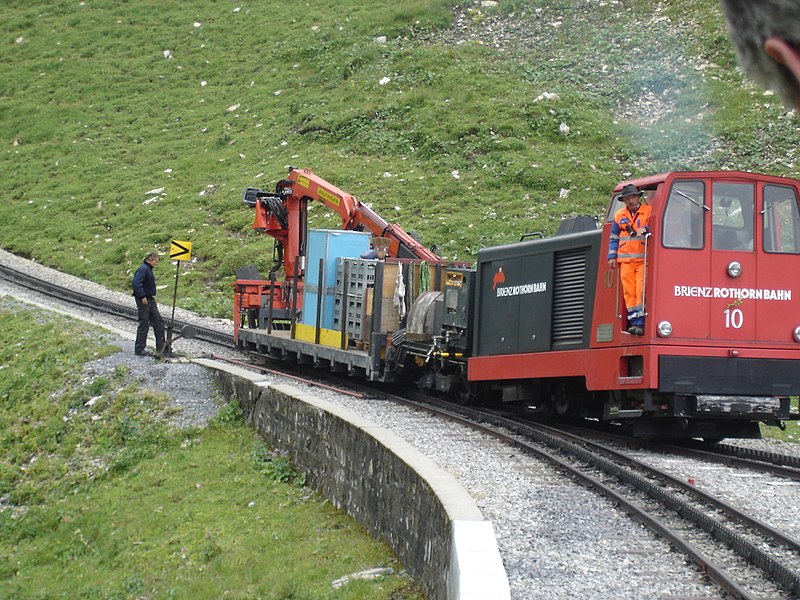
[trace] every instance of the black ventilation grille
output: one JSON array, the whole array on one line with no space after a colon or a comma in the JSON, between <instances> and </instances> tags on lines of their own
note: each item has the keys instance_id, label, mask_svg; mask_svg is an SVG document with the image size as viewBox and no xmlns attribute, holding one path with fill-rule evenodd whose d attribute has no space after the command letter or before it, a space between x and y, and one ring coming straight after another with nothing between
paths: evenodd
<instances>
[{"instance_id":1,"label":"black ventilation grille","mask_svg":"<svg viewBox=\"0 0 800 600\"><path fill-rule=\"evenodd\" d=\"M553 320L552 339L553 345L576 344L582 343L585 329L586 285L586 268L588 248L556 253L553 300Z\"/></svg>"}]
</instances>

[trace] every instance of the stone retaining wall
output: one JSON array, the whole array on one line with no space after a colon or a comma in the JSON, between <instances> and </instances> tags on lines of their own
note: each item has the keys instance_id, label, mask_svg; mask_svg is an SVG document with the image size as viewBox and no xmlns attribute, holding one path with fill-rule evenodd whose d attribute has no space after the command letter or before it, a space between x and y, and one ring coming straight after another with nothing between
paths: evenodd
<instances>
[{"instance_id":1,"label":"stone retaining wall","mask_svg":"<svg viewBox=\"0 0 800 600\"><path fill-rule=\"evenodd\" d=\"M294 464L307 475L307 482L338 507L350 514L375 537L387 541L408 570L420 582L431 599L500 600L510 597L507 578L500 559L491 523L485 521L473 501L456 481L419 452L394 434L337 405L317 399L290 386L270 384L264 377L247 370L210 361L197 360L212 370L226 396L238 400L246 418L272 447L285 450Z\"/></svg>"}]
</instances>

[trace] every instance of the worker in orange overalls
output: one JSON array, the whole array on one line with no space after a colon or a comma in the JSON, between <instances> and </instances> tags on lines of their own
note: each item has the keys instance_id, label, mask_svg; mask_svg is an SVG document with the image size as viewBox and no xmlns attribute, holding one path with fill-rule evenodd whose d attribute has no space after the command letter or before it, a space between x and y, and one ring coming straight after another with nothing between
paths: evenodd
<instances>
[{"instance_id":1,"label":"worker in orange overalls","mask_svg":"<svg viewBox=\"0 0 800 600\"><path fill-rule=\"evenodd\" d=\"M627 333L635 335L643 335L644 331L644 288L646 235L650 233L649 223L652 207L642 203L642 193L632 184L627 184L622 188L621 197L626 206L616 212L612 225L608 256L609 268L614 269L619 264L624 299L627 311Z\"/></svg>"}]
</instances>

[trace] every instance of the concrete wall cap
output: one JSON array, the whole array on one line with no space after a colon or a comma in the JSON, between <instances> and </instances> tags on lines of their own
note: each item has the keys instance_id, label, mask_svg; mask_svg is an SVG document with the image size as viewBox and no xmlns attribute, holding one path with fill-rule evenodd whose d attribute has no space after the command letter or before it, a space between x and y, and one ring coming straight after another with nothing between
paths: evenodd
<instances>
[{"instance_id":1,"label":"concrete wall cap","mask_svg":"<svg viewBox=\"0 0 800 600\"><path fill-rule=\"evenodd\" d=\"M193 362L209 368L228 373L231 375L256 383L269 380L264 375L242 367L210 359L194 358Z\"/></svg>"}]
</instances>

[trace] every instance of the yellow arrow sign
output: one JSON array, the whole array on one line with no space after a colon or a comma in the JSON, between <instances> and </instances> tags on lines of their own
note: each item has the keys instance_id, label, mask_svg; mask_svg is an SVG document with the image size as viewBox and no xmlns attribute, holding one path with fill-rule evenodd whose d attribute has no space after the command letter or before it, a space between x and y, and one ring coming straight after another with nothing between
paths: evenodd
<instances>
[{"instance_id":1,"label":"yellow arrow sign","mask_svg":"<svg viewBox=\"0 0 800 600\"><path fill-rule=\"evenodd\" d=\"M187 241L182 241L172 240L170 250L170 260L187 261L191 259L191 253L192 243Z\"/></svg>"}]
</instances>

